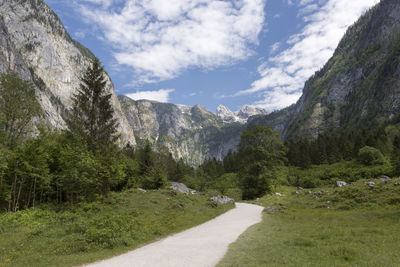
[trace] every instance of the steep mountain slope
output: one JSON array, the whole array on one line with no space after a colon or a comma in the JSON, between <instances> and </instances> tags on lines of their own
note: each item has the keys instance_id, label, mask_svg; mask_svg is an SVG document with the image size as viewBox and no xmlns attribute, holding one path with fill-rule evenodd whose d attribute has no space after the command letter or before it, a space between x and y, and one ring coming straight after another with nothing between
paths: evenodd
<instances>
[{"instance_id":1,"label":"steep mountain slope","mask_svg":"<svg viewBox=\"0 0 400 267\"><path fill-rule=\"evenodd\" d=\"M156 146L166 146L176 159L182 158L188 163L194 166L201 164L206 158L213 158L222 159L230 150L234 151L240 139L240 134L246 125L239 123L224 123L222 119L210 112L200 105L192 107L144 100L135 101L123 95L119 95L118 98L125 113L129 123L134 130L138 143L148 140Z\"/></svg>"},{"instance_id":2,"label":"steep mountain slope","mask_svg":"<svg viewBox=\"0 0 400 267\"><path fill-rule=\"evenodd\" d=\"M332 57L324 67L306 82L302 96L288 116L289 122L283 132L286 138L295 138L301 136L315 137L320 133L336 129L353 129L361 126L372 127L400 112L400 0L383 0L363 16L351 27L350 27Z\"/></svg>"},{"instance_id":3,"label":"steep mountain slope","mask_svg":"<svg viewBox=\"0 0 400 267\"><path fill-rule=\"evenodd\" d=\"M4 72L10 69L17 72L22 78L33 81L37 88L37 93L47 121L53 126L59 128L66 127L63 118L66 109L71 108L71 97L79 86L79 78L94 57L90 51L71 38L54 12L41 0L1 0L0 5L0 72ZM121 143L128 143L135 144L134 135L121 109L120 104L115 94L113 85L110 78L106 76L108 89L112 96L112 104L115 111L115 115L119 122L119 132L121 136Z\"/></svg>"},{"instance_id":4,"label":"steep mountain slope","mask_svg":"<svg viewBox=\"0 0 400 267\"><path fill-rule=\"evenodd\" d=\"M320 134L328 131L351 130L361 127L374 127L387 119L392 117L400 112L400 0L381 0L381 2L361 17L354 25L349 28L337 48L333 56L320 71L316 72L305 84L302 96L296 104L289 107L264 116L255 116L248 122L252 125L268 125L278 132L286 139L294 139L302 137L316 138Z\"/></svg>"}]
</instances>

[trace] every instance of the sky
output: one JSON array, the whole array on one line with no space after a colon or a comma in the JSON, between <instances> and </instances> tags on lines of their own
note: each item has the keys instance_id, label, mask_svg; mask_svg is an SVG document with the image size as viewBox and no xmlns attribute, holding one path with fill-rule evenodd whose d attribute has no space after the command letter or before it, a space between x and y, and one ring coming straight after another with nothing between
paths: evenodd
<instances>
[{"instance_id":1,"label":"sky","mask_svg":"<svg viewBox=\"0 0 400 267\"><path fill-rule=\"evenodd\" d=\"M270 111L281 109L296 102L300 97L305 81L323 66L333 54L336 47L348 28L367 10L379 2L378 0L117 0L44 0L56 12L72 37L90 49L100 60L114 83L117 94L123 94L135 99L147 99L185 105L201 104L213 112L220 103L235 111L246 105L258 106Z\"/></svg>"}]
</instances>

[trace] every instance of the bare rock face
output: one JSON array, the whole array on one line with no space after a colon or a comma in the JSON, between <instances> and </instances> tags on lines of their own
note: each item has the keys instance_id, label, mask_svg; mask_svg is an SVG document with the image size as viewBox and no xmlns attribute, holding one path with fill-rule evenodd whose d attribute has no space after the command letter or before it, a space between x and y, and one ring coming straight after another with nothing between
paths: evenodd
<instances>
[{"instance_id":1,"label":"bare rock face","mask_svg":"<svg viewBox=\"0 0 400 267\"><path fill-rule=\"evenodd\" d=\"M248 119L253 116L260 115L265 115L269 113L266 110L252 106L246 105L242 107L239 111L235 112L232 111L228 108L222 105L218 105L216 112L216 115L222 119L225 123L231 123L236 122L243 123L247 123Z\"/></svg>"},{"instance_id":2,"label":"bare rock face","mask_svg":"<svg viewBox=\"0 0 400 267\"><path fill-rule=\"evenodd\" d=\"M235 151L240 139L240 135L245 126L237 123L229 124L223 122L219 117L200 105L192 107L145 100L141 100L135 101L123 95L119 95L118 98L127 119L132 128L135 129L135 134L138 140L148 140L155 146L162 146L167 148L174 158L178 160L182 158L185 162L193 166L197 166L209 158L215 158L221 161L229 151Z\"/></svg>"},{"instance_id":3,"label":"bare rock face","mask_svg":"<svg viewBox=\"0 0 400 267\"><path fill-rule=\"evenodd\" d=\"M79 87L81 75L95 57L89 50L71 38L54 12L41 0L1 0L0 5L0 72L5 72L8 68L15 71L24 79L33 81L37 88L37 94L48 123L57 128L65 128L63 117L67 109L71 108L71 98ZM132 129L123 114L112 83L108 75L106 75L108 91L112 94L112 103L119 126L118 130L121 135L120 141L122 145L128 143L136 144Z\"/></svg>"}]
</instances>

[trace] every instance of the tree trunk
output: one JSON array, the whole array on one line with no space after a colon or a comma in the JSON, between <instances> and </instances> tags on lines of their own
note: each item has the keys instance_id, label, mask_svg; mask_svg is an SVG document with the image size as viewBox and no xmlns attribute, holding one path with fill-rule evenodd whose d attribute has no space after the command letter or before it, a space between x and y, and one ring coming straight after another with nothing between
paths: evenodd
<instances>
[{"instance_id":1,"label":"tree trunk","mask_svg":"<svg viewBox=\"0 0 400 267\"><path fill-rule=\"evenodd\" d=\"M16 204L14 208L14 212L18 211L17 210L18 205L19 207L19 201L22 189L22 187L24 183L24 179L22 179L20 183L20 185L17 198L16 200Z\"/></svg>"},{"instance_id":2,"label":"tree trunk","mask_svg":"<svg viewBox=\"0 0 400 267\"><path fill-rule=\"evenodd\" d=\"M15 200L15 191L16 187L17 175L18 174L14 173L14 178L11 190L10 191L9 205L9 209L7 210L12 211L14 210Z\"/></svg>"},{"instance_id":3,"label":"tree trunk","mask_svg":"<svg viewBox=\"0 0 400 267\"><path fill-rule=\"evenodd\" d=\"M35 176L33 191L33 198L32 207L34 208L35 207L35 203L36 191L36 182L37 178Z\"/></svg>"}]
</instances>

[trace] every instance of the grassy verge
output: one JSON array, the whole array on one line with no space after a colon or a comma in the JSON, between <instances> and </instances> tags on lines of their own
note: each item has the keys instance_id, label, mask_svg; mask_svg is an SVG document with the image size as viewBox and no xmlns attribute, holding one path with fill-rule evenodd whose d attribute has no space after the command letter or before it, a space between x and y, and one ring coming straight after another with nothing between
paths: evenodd
<instances>
[{"instance_id":1,"label":"grassy verge","mask_svg":"<svg viewBox=\"0 0 400 267\"><path fill-rule=\"evenodd\" d=\"M276 207L281 210L273 212L264 212L262 223L252 227L241 236L236 243L232 244L227 254L218 266L400 266L400 259L398 255L400 244L400 186L394 186L394 182L386 184L381 183L376 179L377 186L370 188L365 185L365 180L357 181L354 186L334 189L331 187L299 191L299 194L292 194L295 188L281 188L284 197L272 196L266 196L254 202L260 205Z\"/></svg>"},{"instance_id":2,"label":"grassy verge","mask_svg":"<svg viewBox=\"0 0 400 267\"><path fill-rule=\"evenodd\" d=\"M214 206L207 197L199 195L192 195L188 196L168 190L149 191L145 193L135 190L131 190L121 193L112 193L109 198L94 203L83 203L72 206L56 207L47 206L19 212L0 215L0 266L71 266L94 261L117 255L159 238L191 227L207 221L233 207L233 205L224 206L220 205Z\"/></svg>"}]
</instances>

